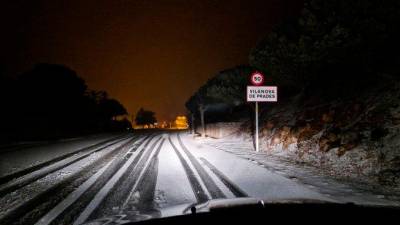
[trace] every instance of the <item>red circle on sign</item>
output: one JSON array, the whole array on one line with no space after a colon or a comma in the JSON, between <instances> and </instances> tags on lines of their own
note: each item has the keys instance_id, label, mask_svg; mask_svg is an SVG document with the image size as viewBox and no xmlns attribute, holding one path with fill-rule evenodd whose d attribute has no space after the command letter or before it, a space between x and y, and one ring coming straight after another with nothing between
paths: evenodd
<instances>
[{"instance_id":1,"label":"red circle on sign","mask_svg":"<svg viewBox=\"0 0 400 225\"><path fill-rule=\"evenodd\" d=\"M256 86L260 86L263 85L264 81L264 75L260 72L256 71L251 74L250 79L251 83Z\"/></svg>"}]
</instances>

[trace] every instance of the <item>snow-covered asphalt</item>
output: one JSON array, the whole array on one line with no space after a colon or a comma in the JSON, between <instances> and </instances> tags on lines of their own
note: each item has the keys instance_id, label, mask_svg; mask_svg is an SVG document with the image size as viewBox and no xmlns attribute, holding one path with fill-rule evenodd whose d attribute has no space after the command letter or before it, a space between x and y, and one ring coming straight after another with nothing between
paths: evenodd
<instances>
[{"instance_id":1,"label":"snow-covered asphalt","mask_svg":"<svg viewBox=\"0 0 400 225\"><path fill-rule=\"evenodd\" d=\"M165 132L157 131L152 133L113 135L105 139L89 142L71 143L69 148L63 151L63 146L46 147L50 155L41 149L40 154L44 156L39 159L34 148L20 151L28 154L9 153L1 155L3 161L7 161L7 157L11 157L10 162L14 162L15 170L9 170L0 174L0 224L80 224L95 220L107 221L114 220L125 221L130 220L136 221L151 218L177 214L181 214L193 204L202 203L216 199L251 197L268 201L298 199L307 199L342 202L341 199L276 173L264 166L234 154L197 142L184 132ZM32 164L32 159L26 159L26 166L23 158L33 156L39 162ZM392 204L381 199L377 199L375 204Z\"/></svg>"}]
</instances>

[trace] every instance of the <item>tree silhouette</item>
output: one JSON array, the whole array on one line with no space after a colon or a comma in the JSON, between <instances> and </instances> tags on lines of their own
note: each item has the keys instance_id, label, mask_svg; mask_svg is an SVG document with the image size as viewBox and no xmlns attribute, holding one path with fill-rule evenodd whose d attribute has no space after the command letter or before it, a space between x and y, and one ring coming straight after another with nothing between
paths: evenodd
<instances>
[{"instance_id":1,"label":"tree silhouette","mask_svg":"<svg viewBox=\"0 0 400 225\"><path fill-rule=\"evenodd\" d=\"M155 112L154 112L140 108L136 115L135 121L137 125L148 125L156 123L157 121L155 117Z\"/></svg>"},{"instance_id":2,"label":"tree silhouette","mask_svg":"<svg viewBox=\"0 0 400 225\"><path fill-rule=\"evenodd\" d=\"M207 120L209 121L211 114L217 114L223 112L231 111L235 107L245 103L246 101L245 93L249 75L254 70L249 66L242 65L222 71L210 79L203 85L198 90L194 95L189 98L185 105L191 115L191 125L193 130L195 116L199 116L203 136L206 132L206 111L209 114ZM223 117L228 118L226 114Z\"/></svg>"},{"instance_id":3,"label":"tree silhouette","mask_svg":"<svg viewBox=\"0 0 400 225\"><path fill-rule=\"evenodd\" d=\"M100 101L99 106L102 112L103 112L107 119L115 119L116 116L120 116L128 114L127 113L127 112L123 105L116 100L114 99L104 99Z\"/></svg>"},{"instance_id":4,"label":"tree silhouette","mask_svg":"<svg viewBox=\"0 0 400 225\"><path fill-rule=\"evenodd\" d=\"M126 121L115 121L116 117L128 113L121 103L114 99L110 99L106 92L89 90L84 80L79 77L76 72L63 65L45 64L38 64L33 69L13 78L0 75L0 105L1 103L0 122L2 125L0 129L0 141L7 142L15 140L36 139L45 139L99 132L129 128Z\"/></svg>"},{"instance_id":5,"label":"tree silhouette","mask_svg":"<svg viewBox=\"0 0 400 225\"><path fill-rule=\"evenodd\" d=\"M250 64L260 70L267 72L270 77L281 86L286 86L303 92L307 90L315 95L317 91L336 97L341 94L347 96L349 92L355 92L354 85L358 86L360 90L384 79L391 78L398 78L398 68L400 45L400 33L397 27L400 21L400 1L392 0L383 1L377 0L349 1L345 0L307 0L299 18L288 20L279 25L252 50L250 56Z\"/></svg>"}]
</instances>

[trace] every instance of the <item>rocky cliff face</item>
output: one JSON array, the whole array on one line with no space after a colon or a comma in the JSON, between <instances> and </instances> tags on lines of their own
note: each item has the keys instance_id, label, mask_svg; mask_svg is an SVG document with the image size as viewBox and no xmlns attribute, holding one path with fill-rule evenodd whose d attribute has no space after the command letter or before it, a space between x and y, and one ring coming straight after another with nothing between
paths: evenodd
<instances>
[{"instance_id":1,"label":"rocky cliff face","mask_svg":"<svg viewBox=\"0 0 400 225\"><path fill-rule=\"evenodd\" d=\"M298 162L311 164L329 171L331 175L342 178L359 179L384 185L399 187L400 183L400 83L374 88L348 100L334 100L322 102L309 97L298 96L286 102L279 103L264 112L261 128L262 150L270 153L288 157ZM251 129L248 123L246 128Z\"/></svg>"}]
</instances>

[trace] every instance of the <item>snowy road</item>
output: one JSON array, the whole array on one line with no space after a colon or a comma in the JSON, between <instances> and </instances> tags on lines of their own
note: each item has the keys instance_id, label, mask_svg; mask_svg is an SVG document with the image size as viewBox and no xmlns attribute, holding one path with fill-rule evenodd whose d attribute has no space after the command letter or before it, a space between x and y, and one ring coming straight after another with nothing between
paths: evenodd
<instances>
[{"instance_id":1,"label":"snowy road","mask_svg":"<svg viewBox=\"0 0 400 225\"><path fill-rule=\"evenodd\" d=\"M261 165L238 156L197 142L184 133L170 132L153 132L155 133L115 135L91 145L87 143L70 148L63 155L58 147L59 154L51 153L34 165L27 159L27 165L21 167L24 155L12 154L12 161L23 169L5 172L0 179L0 224L79 224L96 220L131 220L135 221L155 217L180 214L192 204L207 202L212 199L251 197L271 200L294 199L310 199L328 201L342 201L337 198L278 174ZM376 199L376 204L391 204L381 199ZM28 155L36 155L31 148Z\"/></svg>"}]
</instances>

